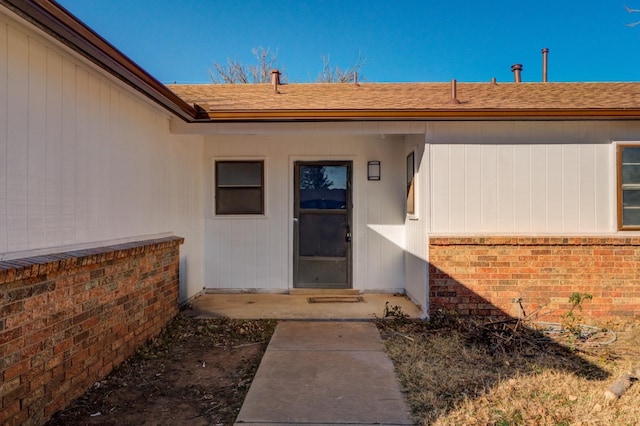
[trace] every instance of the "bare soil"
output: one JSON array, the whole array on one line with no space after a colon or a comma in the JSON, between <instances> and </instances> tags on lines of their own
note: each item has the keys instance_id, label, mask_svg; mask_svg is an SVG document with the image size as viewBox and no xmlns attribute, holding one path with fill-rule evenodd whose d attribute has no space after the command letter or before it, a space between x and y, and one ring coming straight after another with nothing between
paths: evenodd
<instances>
[{"instance_id":1,"label":"bare soil","mask_svg":"<svg viewBox=\"0 0 640 426\"><path fill-rule=\"evenodd\" d=\"M47 425L233 425L276 324L275 320L190 319L188 311L180 314L160 335L141 348L136 355L117 368L107 377L95 385L63 411L56 413Z\"/></svg>"},{"instance_id":2,"label":"bare soil","mask_svg":"<svg viewBox=\"0 0 640 426\"><path fill-rule=\"evenodd\" d=\"M442 314L436 315L428 322L405 319L400 309L391 307L377 323L406 394L416 424L433 425L635 425L640 417L640 383L635 382L617 401L606 401L603 393L623 373L640 366L640 324L633 322L604 325L602 331L587 338L573 333L548 333L539 326L515 321L491 322ZM187 311L180 314L158 338L148 343L134 356L50 421L48 425L230 425L234 422L277 322L272 320L193 319Z\"/></svg>"}]
</instances>

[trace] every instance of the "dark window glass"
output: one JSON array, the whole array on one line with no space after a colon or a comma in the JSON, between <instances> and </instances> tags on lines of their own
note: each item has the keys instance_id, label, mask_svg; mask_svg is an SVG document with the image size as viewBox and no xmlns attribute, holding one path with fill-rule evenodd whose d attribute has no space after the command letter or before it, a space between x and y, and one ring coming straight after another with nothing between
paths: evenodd
<instances>
[{"instance_id":1,"label":"dark window glass","mask_svg":"<svg viewBox=\"0 0 640 426\"><path fill-rule=\"evenodd\" d=\"M309 166L305 165L300 167L300 209L315 209L342 210L346 209L347 166Z\"/></svg>"},{"instance_id":2,"label":"dark window glass","mask_svg":"<svg viewBox=\"0 0 640 426\"><path fill-rule=\"evenodd\" d=\"M406 209L408 214L415 214L415 174L414 157L414 153L412 152L407 156L406 163Z\"/></svg>"},{"instance_id":3,"label":"dark window glass","mask_svg":"<svg viewBox=\"0 0 640 426\"><path fill-rule=\"evenodd\" d=\"M216 195L216 214L220 215L239 214L264 214L264 161L216 161L215 167Z\"/></svg>"}]
</instances>

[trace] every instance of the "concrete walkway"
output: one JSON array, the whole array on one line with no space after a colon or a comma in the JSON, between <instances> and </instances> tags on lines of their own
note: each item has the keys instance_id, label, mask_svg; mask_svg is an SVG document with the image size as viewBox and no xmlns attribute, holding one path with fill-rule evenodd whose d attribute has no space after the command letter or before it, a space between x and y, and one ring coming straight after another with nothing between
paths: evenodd
<instances>
[{"instance_id":1,"label":"concrete walkway","mask_svg":"<svg viewBox=\"0 0 640 426\"><path fill-rule=\"evenodd\" d=\"M392 363L384 351L380 335L372 322L328 322L292 321L279 324L270 342L236 421L237 425L407 425L413 424Z\"/></svg>"}]
</instances>

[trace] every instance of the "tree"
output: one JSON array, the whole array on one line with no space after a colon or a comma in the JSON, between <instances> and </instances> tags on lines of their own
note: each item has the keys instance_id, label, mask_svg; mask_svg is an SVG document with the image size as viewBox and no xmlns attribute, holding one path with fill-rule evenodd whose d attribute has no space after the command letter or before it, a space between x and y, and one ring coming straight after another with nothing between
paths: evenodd
<instances>
[{"instance_id":1,"label":"tree","mask_svg":"<svg viewBox=\"0 0 640 426\"><path fill-rule=\"evenodd\" d=\"M311 166L307 167L302 167L300 171L300 189L329 189L333 186L333 182L328 178L326 174L325 167L320 167Z\"/></svg>"},{"instance_id":2,"label":"tree","mask_svg":"<svg viewBox=\"0 0 640 426\"><path fill-rule=\"evenodd\" d=\"M251 49L252 54L256 60L256 64L252 65L244 65L236 59L227 58L227 64L213 63L213 69L208 70L210 79L214 83L236 84L261 83L270 83L271 79L271 71L277 67L277 50L273 53L270 48L265 48L261 47Z\"/></svg>"},{"instance_id":3,"label":"tree","mask_svg":"<svg viewBox=\"0 0 640 426\"><path fill-rule=\"evenodd\" d=\"M255 59L256 63L252 65L246 65L235 59L227 58L227 63L213 63L213 69L208 69L209 77L213 83L222 84L240 84L271 83L271 70L278 69L283 70L278 66L277 59L277 51L273 52L270 48L257 47L250 50ZM354 82L357 78L361 78L361 71L365 64L365 61L359 53L358 58L354 65L343 69L337 66L332 66L329 55L323 55L322 60L323 66L322 71L317 77L316 82L323 83L343 83ZM280 81L285 82L287 77L280 73Z\"/></svg>"},{"instance_id":4,"label":"tree","mask_svg":"<svg viewBox=\"0 0 640 426\"><path fill-rule=\"evenodd\" d=\"M640 11L640 9L632 9L625 5L624 6L625 8L628 13L639 13ZM638 25L640 25L640 21L636 21L628 24L625 24L629 27L634 27Z\"/></svg>"},{"instance_id":5,"label":"tree","mask_svg":"<svg viewBox=\"0 0 640 426\"><path fill-rule=\"evenodd\" d=\"M320 83L346 83L355 82L362 77L361 71L366 62L359 53L356 62L352 66L342 69L337 66L332 66L330 62L330 57L328 54L322 56L323 68L316 81Z\"/></svg>"}]
</instances>

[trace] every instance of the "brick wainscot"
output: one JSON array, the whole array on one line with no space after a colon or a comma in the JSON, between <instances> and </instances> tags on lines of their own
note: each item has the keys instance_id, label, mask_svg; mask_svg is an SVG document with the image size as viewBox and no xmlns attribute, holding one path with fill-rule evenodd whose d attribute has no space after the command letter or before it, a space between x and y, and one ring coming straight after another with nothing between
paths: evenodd
<instances>
[{"instance_id":1,"label":"brick wainscot","mask_svg":"<svg viewBox=\"0 0 640 426\"><path fill-rule=\"evenodd\" d=\"M184 240L179 237L163 238L0 262L0 424L42 424L56 411L64 407L135 352L136 348L150 338L159 334L161 330L178 312L179 262L179 246Z\"/></svg>"},{"instance_id":2,"label":"brick wainscot","mask_svg":"<svg viewBox=\"0 0 640 426\"><path fill-rule=\"evenodd\" d=\"M594 299L583 302L581 315L586 322L640 318L640 237L431 237L429 244L429 276L430 308L432 312L438 309L454 310L464 314L511 316L516 317L522 315L521 303L525 313L530 313L539 308L541 313L547 313L541 320L557 320L570 309L569 298L575 292L591 294Z\"/></svg>"}]
</instances>

